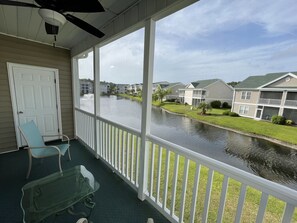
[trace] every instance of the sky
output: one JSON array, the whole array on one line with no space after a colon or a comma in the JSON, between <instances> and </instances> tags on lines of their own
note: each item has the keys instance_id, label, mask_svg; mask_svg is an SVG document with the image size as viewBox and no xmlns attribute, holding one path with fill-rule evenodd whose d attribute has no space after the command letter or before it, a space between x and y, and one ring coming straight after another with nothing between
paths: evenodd
<instances>
[{"instance_id":1,"label":"sky","mask_svg":"<svg viewBox=\"0 0 297 223\"><path fill-rule=\"evenodd\" d=\"M262 75L273 72L297 71L297 5L296 0L202 0L156 22L156 36L154 70L154 82L163 81L188 83L199 80L215 78L221 79L227 82L236 81L241 81L252 75ZM101 48L100 53L101 80L110 82L131 84L142 83L144 37L144 29L140 29ZM80 61L79 70L81 78L92 78L92 56L90 53L88 58Z\"/></svg>"}]
</instances>

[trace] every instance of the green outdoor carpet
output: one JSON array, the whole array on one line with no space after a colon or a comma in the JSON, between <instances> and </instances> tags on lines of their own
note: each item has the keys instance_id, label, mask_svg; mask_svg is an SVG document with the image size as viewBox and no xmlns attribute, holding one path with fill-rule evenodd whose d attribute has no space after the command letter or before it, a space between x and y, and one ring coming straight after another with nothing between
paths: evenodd
<instances>
[{"instance_id":1,"label":"green outdoor carpet","mask_svg":"<svg viewBox=\"0 0 297 223\"><path fill-rule=\"evenodd\" d=\"M68 161L67 153L62 159L62 168L65 169L78 165L83 165L93 174L95 178L100 184L100 188L95 194L95 199L96 205L91 218L94 223L146 223L148 218L153 218L156 223L163 223L170 222L146 201L142 202L137 197L137 193L126 184L122 179L112 172L102 161L95 159L93 155L77 141L71 141L71 150L72 160ZM0 219L1 223L22 223L22 211L20 206L21 194L21 187L32 180L41 178L59 170L57 157L52 157L44 159L33 159L31 174L28 180L25 179L28 166L28 157L26 149L19 151L0 155ZM66 213L56 217L49 217L46 222L69 223L75 223L81 216L72 216Z\"/></svg>"}]
</instances>

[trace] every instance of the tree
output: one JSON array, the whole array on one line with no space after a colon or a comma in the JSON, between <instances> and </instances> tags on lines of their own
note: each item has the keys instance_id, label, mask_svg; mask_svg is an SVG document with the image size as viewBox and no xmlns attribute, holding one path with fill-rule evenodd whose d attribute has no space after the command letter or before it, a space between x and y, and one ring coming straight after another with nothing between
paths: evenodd
<instances>
[{"instance_id":1,"label":"tree","mask_svg":"<svg viewBox=\"0 0 297 223\"><path fill-rule=\"evenodd\" d=\"M198 107L200 110L201 108L201 113L199 114L204 115L207 113L205 112L212 109L212 107L210 106L211 105L205 102L201 102Z\"/></svg>"},{"instance_id":2,"label":"tree","mask_svg":"<svg viewBox=\"0 0 297 223\"><path fill-rule=\"evenodd\" d=\"M171 89L162 89L160 85L159 84L154 94L158 95L156 96L160 101L161 102L162 102L165 96L171 93Z\"/></svg>"},{"instance_id":3,"label":"tree","mask_svg":"<svg viewBox=\"0 0 297 223\"><path fill-rule=\"evenodd\" d=\"M237 81L233 81L228 83L227 84L233 87L240 83L240 81L236 82Z\"/></svg>"},{"instance_id":4,"label":"tree","mask_svg":"<svg viewBox=\"0 0 297 223\"><path fill-rule=\"evenodd\" d=\"M142 97L142 90L139 88L137 88L137 95L138 97Z\"/></svg>"}]
</instances>

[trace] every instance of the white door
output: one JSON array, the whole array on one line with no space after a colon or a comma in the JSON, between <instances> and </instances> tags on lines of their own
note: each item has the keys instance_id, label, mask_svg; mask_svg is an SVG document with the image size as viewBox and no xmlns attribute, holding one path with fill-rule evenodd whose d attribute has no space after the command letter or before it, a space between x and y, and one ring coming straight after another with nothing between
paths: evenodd
<instances>
[{"instance_id":1,"label":"white door","mask_svg":"<svg viewBox=\"0 0 297 223\"><path fill-rule=\"evenodd\" d=\"M57 135L59 132L58 109L57 101L56 88L55 72L54 70L38 68L38 67L17 66L13 66L12 71L13 81L16 101L15 112L16 116L15 119L18 123L17 124L18 126L29 121L34 120L42 135ZM19 146L24 146L26 144L21 136L17 136L19 137ZM56 139L59 137L51 137L44 139L47 141ZM21 134L18 131L17 134Z\"/></svg>"}]
</instances>

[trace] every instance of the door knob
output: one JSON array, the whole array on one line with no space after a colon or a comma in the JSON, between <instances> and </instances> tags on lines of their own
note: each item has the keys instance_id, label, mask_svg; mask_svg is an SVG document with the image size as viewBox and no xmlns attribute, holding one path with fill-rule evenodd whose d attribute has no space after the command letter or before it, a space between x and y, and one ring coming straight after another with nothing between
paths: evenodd
<instances>
[{"instance_id":1,"label":"door knob","mask_svg":"<svg viewBox=\"0 0 297 223\"><path fill-rule=\"evenodd\" d=\"M23 114L23 111L19 111L18 114Z\"/></svg>"}]
</instances>

